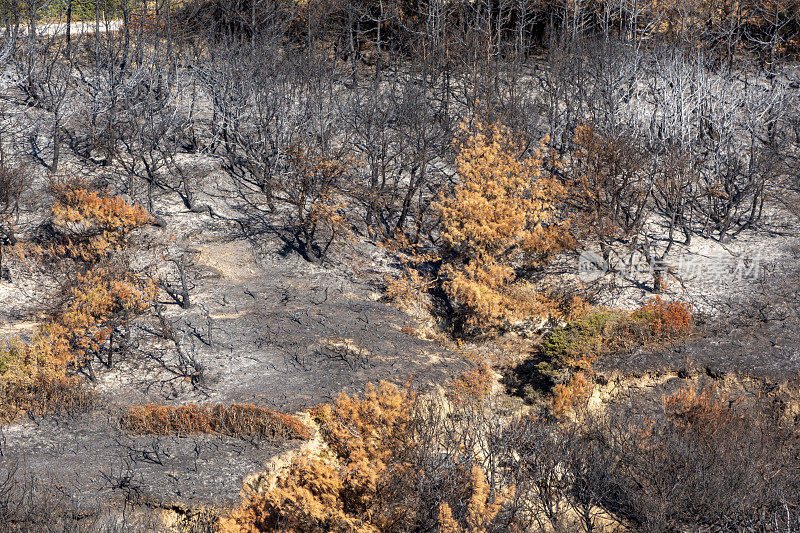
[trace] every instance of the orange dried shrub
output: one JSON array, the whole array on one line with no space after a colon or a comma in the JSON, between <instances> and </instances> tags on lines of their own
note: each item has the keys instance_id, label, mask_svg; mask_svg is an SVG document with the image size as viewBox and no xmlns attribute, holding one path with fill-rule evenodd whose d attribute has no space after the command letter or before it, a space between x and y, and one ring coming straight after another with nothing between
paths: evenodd
<instances>
[{"instance_id":1,"label":"orange dried shrub","mask_svg":"<svg viewBox=\"0 0 800 533\"><path fill-rule=\"evenodd\" d=\"M269 192L270 197L274 193L277 198L291 207L299 228L298 243L302 255L309 261L322 260L336 240L349 233L349 229L345 215L346 203L342 193L345 177L353 165L349 159L324 153L317 147L310 146L304 143L296 143L286 148L291 170L276 185L275 190Z\"/></svg>"},{"instance_id":2,"label":"orange dried shrub","mask_svg":"<svg viewBox=\"0 0 800 533\"><path fill-rule=\"evenodd\" d=\"M568 383L564 384L559 384L554 387L551 402L553 412L557 417L562 418L571 414L578 413L584 409L593 390L590 372L580 371L574 373Z\"/></svg>"},{"instance_id":3,"label":"orange dried shrub","mask_svg":"<svg viewBox=\"0 0 800 533\"><path fill-rule=\"evenodd\" d=\"M71 365L83 366L94 354L99 353L114 329L150 309L158 291L152 280L139 278L129 273L122 273L104 268L95 268L83 274L78 274L76 284L68 289L64 300L27 342L11 341L0 347L0 379L30 379L42 372L64 374Z\"/></svg>"},{"instance_id":4,"label":"orange dried shrub","mask_svg":"<svg viewBox=\"0 0 800 533\"><path fill-rule=\"evenodd\" d=\"M634 312L634 317L647 316L653 333L659 337L664 336L680 335L688 332L692 325L692 319L691 312L688 306L682 302L672 301L667 302L657 296L647 302Z\"/></svg>"},{"instance_id":5,"label":"orange dried shrub","mask_svg":"<svg viewBox=\"0 0 800 533\"><path fill-rule=\"evenodd\" d=\"M127 272L119 272L109 268L97 267L77 276L77 284L69 289L65 302L46 326L48 333L67 340L71 349L70 359L81 361L82 357L88 357L100 351L101 347L110 337L114 329L150 309L157 296L157 288L153 280L139 277Z\"/></svg>"},{"instance_id":6,"label":"orange dried shrub","mask_svg":"<svg viewBox=\"0 0 800 533\"><path fill-rule=\"evenodd\" d=\"M428 313L430 306L425 296L432 283L426 279L416 270L412 268L405 268L402 274L397 277L386 277L385 299L395 303L404 311L416 315L424 315Z\"/></svg>"},{"instance_id":7,"label":"orange dried shrub","mask_svg":"<svg viewBox=\"0 0 800 533\"><path fill-rule=\"evenodd\" d=\"M395 451L406 444L407 426L411 421L414 393L409 389L400 389L382 380L376 389L371 383L366 386L363 397L340 394L334 403L323 406L321 414L323 419L322 432L329 447L344 464L343 473L344 486L342 497L347 508L365 512L379 503L377 491L380 480L392 461Z\"/></svg>"},{"instance_id":8,"label":"orange dried shrub","mask_svg":"<svg viewBox=\"0 0 800 533\"><path fill-rule=\"evenodd\" d=\"M521 146L503 126L479 124L471 129L463 124L461 137L456 141L457 152L456 167L460 181L452 195L441 199L436 205L441 218L442 251L443 265L441 271L444 291L454 304L463 311L467 326L495 327L526 314L545 313L546 302L537 300L535 292L517 281L516 267L534 267L555 252L562 250L568 241L566 223L559 219L560 202L565 195L564 187L542 171L543 146L532 155L526 157Z\"/></svg>"},{"instance_id":9,"label":"orange dried shrub","mask_svg":"<svg viewBox=\"0 0 800 533\"><path fill-rule=\"evenodd\" d=\"M385 530L389 524L400 524L413 518L413 508L389 503L405 497L410 467L397 459L410 444L408 437L415 395L409 388L400 389L383 381L378 386L367 385L363 396L340 394L332 405L327 404L315 410L315 418L320 423L322 436L333 457L324 454L319 457L304 454L295 458L291 466L279 475L274 485L263 493L250 494L241 507L222 520L221 530L225 532L283 531L298 532L320 531L377 532Z\"/></svg>"},{"instance_id":10,"label":"orange dried shrub","mask_svg":"<svg viewBox=\"0 0 800 533\"><path fill-rule=\"evenodd\" d=\"M638 338L642 342L650 342L663 343L683 339L693 332L694 323L690 307L686 304L678 301L666 301L657 296L643 304L629 315L629 319L624 322L625 329L623 330L629 337Z\"/></svg>"},{"instance_id":11,"label":"orange dried shrub","mask_svg":"<svg viewBox=\"0 0 800 533\"><path fill-rule=\"evenodd\" d=\"M747 423L746 416L735 408L736 401L718 393L713 387L706 388L699 392L694 388L685 387L678 392L663 398L662 403L665 414L668 420L683 431L690 431L696 434L708 436L731 429L736 424Z\"/></svg>"},{"instance_id":12,"label":"orange dried shrub","mask_svg":"<svg viewBox=\"0 0 800 533\"><path fill-rule=\"evenodd\" d=\"M338 531L342 532L377 533L378 529L359 517L351 514L345 509L342 494L344 487L343 474L334 462L311 457L306 454L294 458L289 469L278 477L274 486L264 494L250 494L242 506L220 522L220 531L224 533L282 531L297 533Z\"/></svg>"},{"instance_id":13,"label":"orange dried shrub","mask_svg":"<svg viewBox=\"0 0 800 533\"><path fill-rule=\"evenodd\" d=\"M55 258L70 258L92 264L105 259L113 252L125 248L132 231L150 222L151 218L144 208L126 203L123 199L112 194L108 190L90 188L85 181L78 179L53 186L56 201L51 209L53 225L59 230L62 238L44 251Z\"/></svg>"},{"instance_id":14,"label":"orange dried shrub","mask_svg":"<svg viewBox=\"0 0 800 533\"><path fill-rule=\"evenodd\" d=\"M270 440L309 439L311 435L307 427L296 417L251 404L190 404L175 406L150 404L139 406L131 406L121 420L121 426L128 431L144 434L163 435L220 434L239 436L265 438Z\"/></svg>"},{"instance_id":15,"label":"orange dried shrub","mask_svg":"<svg viewBox=\"0 0 800 533\"><path fill-rule=\"evenodd\" d=\"M379 532L429 530L429 519L437 520L440 531L479 532L488 530L504 505L513 495L513 487L497 488L490 484L481 466L463 446L458 447L451 464L427 467L426 457L441 459L440 453L447 449L427 440L420 424L434 423L421 413L425 410L408 387L402 389L382 381L378 386L368 385L363 396L340 394L335 402L315 409L313 415L321 429L320 434L326 446L316 454L306 452L295 458L290 466L279 473L273 483L265 484L263 492L250 492L241 506L221 521L221 532L285 531L290 532ZM427 492L434 486L447 496L447 503L439 504L445 499ZM446 471L445 479L438 477Z\"/></svg>"},{"instance_id":16,"label":"orange dried shrub","mask_svg":"<svg viewBox=\"0 0 800 533\"><path fill-rule=\"evenodd\" d=\"M44 329L49 336L66 339L71 353L67 358L82 364L86 358L100 351L101 345L109 339L113 330L148 310L156 299L157 289L153 280L125 269L110 267L112 255L127 250L132 232L150 222L151 218L142 207L129 204L106 189L91 188L82 179L74 179L52 186L56 200L52 208L52 222L59 234L53 241L36 249L41 260L47 261L74 260L85 270L77 272L70 286L66 287L63 299L54 311Z\"/></svg>"},{"instance_id":17,"label":"orange dried shrub","mask_svg":"<svg viewBox=\"0 0 800 533\"><path fill-rule=\"evenodd\" d=\"M89 409L93 403L94 394L86 389L79 378L67 374L68 365L73 359L73 353L68 341L59 330L54 331L50 324L44 324L26 343L14 337L0 344L0 425L11 423L25 413L35 416L44 416L51 413L74 412Z\"/></svg>"},{"instance_id":18,"label":"orange dried shrub","mask_svg":"<svg viewBox=\"0 0 800 533\"><path fill-rule=\"evenodd\" d=\"M509 490L496 494L492 497L492 491L484 472L479 466L473 465L466 480L458 484L465 489L461 500L468 501L465 515L461 521L455 520L450 506L445 502L439 505L437 520L438 532L443 533L485 533L502 508L503 504L513 495L513 491Z\"/></svg>"},{"instance_id":19,"label":"orange dried shrub","mask_svg":"<svg viewBox=\"0 0 800 533\"><path fill-rule=\"evenodd\" d=\"M55 414L85 412L93 406L96 395L91 391L87 390L82 381L75 377L52 372L39 372L34 376L19 380L0 379L0 426L12 423L20 418L23 414L34 417L43 417Z\"/></svg>"},{"instance_id":20,"label":"orange dried shrub","mask_svg":"<svg viewBox=\"0 0 800 533\"><path fill-rule=\"evenodd\" d=\"M58 280L62 285L62 293L47 319L27 341L12 339L0 344L0 388L3 392L1 410L12 412L54 410L60 395L65 406L84 404L85 394L77 378L68 377L69 368L83 365L100 352L102 344L108 340L113 330L150 308L156 296L156 289L152 280L129 271L110 267L113 254L128 247L131 232L149 221L150 217L142 208L130 205L106 190L92 189L82 180L73 180L53 186L56 201L52 207L52 222L57 234L51 242L41 244L21 243L14 248L17 256L30 260L45 272L54 264L70 264L72 275ZM57 395L49 394L52 390L62 391Z\"/></svg>"},{"instance_id":21,"label":"orange dried shrub","mask_svg":"<svg viewBox=\"0 0 800 533\"><path fill-rule=\"evenodd\" d=\"M464 372L447 387L446 394L448 400L457 405L466 404L479 403L487 399L491 391L493 381L491 369L487 362L469 371Z\"/></svg>"}]
</instances>

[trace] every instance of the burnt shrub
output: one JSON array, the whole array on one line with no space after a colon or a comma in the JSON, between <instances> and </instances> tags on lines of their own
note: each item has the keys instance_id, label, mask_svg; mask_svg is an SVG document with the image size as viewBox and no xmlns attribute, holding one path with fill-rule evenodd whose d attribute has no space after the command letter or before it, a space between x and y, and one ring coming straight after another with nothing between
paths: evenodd
<instances>
[{"instance_id":1,"label":"burnt shrub","mask_svg":"<svg viewBox=\"0 0 800 533\"><path fill-rule=\"evenodd\" d=\"M772 527L782 530L794 530L800 517L800 478L796 466L800 457L800 441L795 424L787 421L770 405L744 405L711 389L702 390L686 389L663 399L660 414L644 418L640 413L636 422L631 411L620 412L608 419L596 432L608 458L615 458L610 471L598 472L587 471L586 485L596 487L602 506L635 528L650 531L673 531L677 529L696 528L711 530L766 530Z\"/></svg>"}]
</instances>

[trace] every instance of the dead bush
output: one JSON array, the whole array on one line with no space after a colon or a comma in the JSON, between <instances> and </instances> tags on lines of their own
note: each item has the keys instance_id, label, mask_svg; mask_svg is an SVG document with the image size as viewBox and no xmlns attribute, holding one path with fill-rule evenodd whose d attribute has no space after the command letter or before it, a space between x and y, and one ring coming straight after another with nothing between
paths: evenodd
<instances>
[{"instance_id":1,"label":"dead bush","mask_svg":"<svg viewBox=\"0 0 800 533\"><path fill-rule=\"evenodd\" d=\"M666 301L657 296L643 304L630 315L630 322L644 324L652 339L658 342L667 342L684 338L692 331L694 322L689 305L678 301Z\"/></svg>"},{"instance_id":2,"label":"dead bush","mask_svg":"<svg viewBox=\"0 0 800 533\"><path fill-rule=\"evenodd\" d=\"M334 403L316 409L314 415L320 425L323 437L336 459L303 455L295 458L292 467L279 476L273 488L262 494L252 494L223 524L223 531L381 531L381 526L403 519L403 514L413 514L413 509L397 509L392 502L407 487L399 483L408 468L396 462L398 448L408 446L408 425L412 415L413 393L408 389L403 390L383 381L377 388L369 383L363 397L340 394Z\"/></svg>"},{"instance_id":3,"label":"dead bush","mask_svg":"<svg viewBox=\"0 0 800 533\"><path fill-rule=\"evenodd\" d=\"M326 531L394 532L435 530L472 533L492 529L501 519L502 510L513 494L513 489L502 484L488 473L483 463L474 453L483 428L476 422L480 417L465 418L456 425L449 424L440 404L423 399L408 387L402 389L382 381L378 386L368 385L363 396L341 394L334 403L315 409L313 415L319 424L326 448L317 454L306 453L298 457L262 492L254 492L222 522L222 531L288 531L293 532ZM474 392L481 394L485 390L480 384Z\"/></svg>"},{"instance_id":4,"label":"dead bush","mask_svg":"<svg viewBox=\"0 0 800 533\"><path fill-rule=\"evenodd\" d=\"M91 187L84 179L76 178L55 184L52 188L56 200L51 208L52 216L52 225L56 234L53 243L48 243L39 249L39 255L43 258L50 256L54 259L70 258L91 265L107 260L112 252L124 249L130 244L129 239L132 232L150 222L152 218L142 206L132 205L105 189Z\"/></svg>"},{"instance_id":5,"label":"dead bush","mask_svg":"<svg viewBox=\"0 0 800 533\"><path fill-rule=\"evenodd\" d=\"M51 231L46 238L31 239L17 244L15 253L42 274L51 276L60 289L49 297L51 304L47 318L28 339L13 338L0 342L0 389L3 398L1 419L8 423L23 413L42 416L52 413L85 410L91 407L92 394L86 391L80 379L72 374L77 369L94 379L93 360L106 351L105 365L113 366L113 352L126 350L126 330L131 320L149 310L156 296L155 284L150 279L117 264L125 261L112 261L128 247L130 234L151 219L140 207L131 205L107 190L90 187L82 179L74 179L52 184L56 200L51 207Z\"/></svg>"},{"instance_id":6,"label":"dead bush","mask_svg":"<svg viewBox=\"0 0 800 533\"><path fill-rule=\"evenodd\" d=\"M585 411L586 404L593 390L593 384L592 379L588 372L578 371L573 374L568 383L556 385L553 390L552 403L552 410L557 417L564 417L573 413L579 413Z\"/></svg>"},{"instance_id":7,"label":"dead bush","mask_svg":"<svg viewBox=\"0 0 800 533\"><path fill-rule=\"evenodd\" d=\"M7 276L7 268L4 263L6 246L14 246L17 242L15 219L19 217L20 207L20 199L29 181L25 174L25 169L12 167L4 163L0 156L0 279Z\"/></svg>"},{"instance_id":8,"label":"dead bush","mask_svg":"<svg viewBox=\"0 0 800 533\"><path fill-rule=\"evenodd\" d=\"M480 402L484 401L489 395L491 391L493 381L491 367L486 363L483 364L471 370L464 372L457 378L450 383L446 391L447 399L456 405L465 403Z\"/></svg>"},{"instance_id":9,"label":"dead bush","mask_svg":"<svg viewBox=\"0 0 800 533\"><path fill-rule=\"evenodd\" d=\"M286 149L290 170L283 179L275 184L274 197L291 207L297 227L295 239L299 252L310 262L322 262L333 244L349 232L346 215L347 205L343 192L344 183L353 163L347 156L325 153L320 146L310 146L304 143L296 143Z\"/></svg>"},{"instance_id":10,"label":"dead bush","mask_svg":"<svg viewBox=\"0 0 800 533\"><path fill-rule=\"evenodd\" d=\"M0 425L5 425L17 421L21 416L26 415L35 418L66 414L72 415L90 410L93 406L96 394L86 389L84 384L79 378L43 372L30 379L24 380L0 380Z\"/></svg>"},{"instance_id":11,"label":"dead bush","mask_svg":"<svg viewBox=\"0 0 800 533\"><path fill-rule=\"evenodd\" d=\"M150 404L130 407L127 412L121 419L121 427L128 431L141 434L162 435L222 434L243 437L265 439L274 441L290 439L307 439L311 437L308 428L296 417L250 404L190 404L174 406Z\"/></svg>"},{"instance_id":12,"label":"dead bush","mask_svg":"<svg viewBox=\"0 0 800 533\"><path fill-rule=\"evenodd\" d=\"M604 425L609 457L618 457L619 465L602 481L606 489L614 488L615 497L603 504L638 529L652 531L672 531L680 529L736 530L792 530L798 522L800 479L794 466L800 457L800 445L796 426L782 418L779 409L765 401L745 404L713 390L684 389L663 399L663 413L644 419L623 409Z\"/></svg>"},{"instance_id":13,"label":"dead bush","mask_svg":"<svg viewBox=\"0 0 800 533\"><path fill-rule=\"evenodd\" d=\"M517 271L536 267L551 254L563 249L568 239L565 224L559 217L559 205L565 193L559 183L542 171L543 147L527 157L520 144L514 140L510 131L502 126L479 124L471 129L464 124L461 137L455 142L458 153L456 165L460 181L451 195L442 198L437 206L441 217L442 255L443 262L440 272L445 293L461 316L466 328L488 329L531 315L548 314L547 300L517 277Z\"/></svg>"}]
</instances>

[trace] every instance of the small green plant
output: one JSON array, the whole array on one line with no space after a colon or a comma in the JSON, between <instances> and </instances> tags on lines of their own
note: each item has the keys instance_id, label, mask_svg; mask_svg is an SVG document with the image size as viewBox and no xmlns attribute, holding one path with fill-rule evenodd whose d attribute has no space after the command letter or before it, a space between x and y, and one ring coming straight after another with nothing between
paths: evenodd
<instances>
[{"instance_id":1,"label":"small green plant","mask_svg":"<svg viewBox=\"0 0 800 533\"><path fill-rule=\"evenodd\" d=\"M693 332L694 324L690 308L681 302L669 302L656 297L633 311L598 309L551 331L544 339L540 346L538 356L528 364L523 384L518 391L532 404L542 399L544 394L554 394L556 411L564 413L572 402L573 397L584 398L589 388L589 382L593 374L592 365L597 358L626 352L641 347L655 348L685 339Z\"/></svg>"},{"instance_id":2,"label":"small green plant","mask_svg":"<svg viewBox=\"0 0 800 533\"><path fill-rule=\"evenodd\" d=\"M567 365L573 365L582 361L590 362L598 355L608 351L615 343L615 326L624 318L624 311L602 311L594 312L553 330L545 339L542 345L542 355L546 360Z\"/></svg>"}]
</instances>

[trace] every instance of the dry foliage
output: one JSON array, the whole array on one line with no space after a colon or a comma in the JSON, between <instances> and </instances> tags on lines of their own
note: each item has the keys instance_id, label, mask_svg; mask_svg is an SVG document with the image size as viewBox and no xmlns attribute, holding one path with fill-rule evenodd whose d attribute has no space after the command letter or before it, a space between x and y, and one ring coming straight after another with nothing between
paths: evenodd
<instances>
[{"instance_id":1,"label":"dry foliage","mask_svg":"<svg viewBox=\"0 0 800 533\"><path fill-rule=\"evenodd\" d=\"M280 182L275 193L279 199L292 207L298 227L297 243L301 253L308 261L322 261L335 241L348 233L347 221L344 215L347 205L341 193L344 187L343 181L353 163L346 158L328 155L320 148L301 143L295 143L287 149L288 159L292 171Z\"/></svg>"},{"instance_id":2,"label":"dry foliage","mask_svg":"<svg viewBox=\"0 0 800 533\"><path fill-rule=\"evenodd\" d=\"M94 405L95 394L87 390L82 382L78 378L61 375L55 372L40 372L33 378L22 380L0 379L0 425L10 424L24 414L31 417L42 417L61 414L70 414L87 411Z\"/></svg>"},{"instance_id":3,"label":"dry foliage","mask_svg":"<svg viewBox=\"0 0 800 533\"><path fill-rule=\"evenodd\" d=\"M54 185L53 189L56 200L52 208L52 223L59 233L58 241L42 249L41 253L57 258L69 258L92 264L107 259L112 252L125 248L132 231L150 222L151 218L144 208L126 203L123 199L103 189L94 189L88 186L85 181L78 179Z\"/></svg>"},{"instance_id":4,"label":"dry foliage","mask_svg":"<svg viewBox=\"0 0 800 533\"><path fill-rule=\"evenodd\" d=\"M390 484L402 477L402 465L393 462L399 447L406 446L407 426L411 418L414 394L408 389L401 389L382 381L377 388L369 383L363 397L340 394L334 403L322 406L315 414L321 426L323 438L336 458L302 455L294 459L291 467L279 476L273 488L262 494L252 494L244 505L223 522L223 531L343 531L376 532L391 523L402 518L403 510L389 506L391 491L403 489Z\"/></svg>"},{"instance_id":5,"label":"dry foliage","mask_svg":"<svg viewBox=\"0 0 800 533\"><path fill-rule=\"evenodd\" d=\"M303 423L295 417L251 404L190 404L175 406L148 404L141 406L131 406L121 420L121 425L125 430L135 433L161 435L222 434L236 436L267 439L272 441L290 439L310 439L310 433Z\"/></svg>"},{"instance_id":6,"label":"dry foliage","mask_svg":"<svg viewBox=\"0 0 800 533\"><path fill-rule=\"evenodd\" d=\"M425 295L434 283L425 279L425 277L413 268L405 267L401 275L396 277L391 278L387 277L386 282L385 297L390 301L395 303L404 311L417 316L425 316L429 311L430 306Z\"/></svg>"},{"instance_id":7,"label":"dry foliage","mask_svg":"<svg viewBox=\"0 0 800 533\"><path fill-rule=\"evenodd\" d=\"M557 417L562 418L570 414L580 412L584 409L589 398L593 390L593 385L592 378L588 371L578 371L573 374L569 382L565 384L559 384L554 387L551 403L553 412Z\"/></svg>"},{"instance_id":8,"label":"dry foliage","mask_svg":"<svg viewBox=\"0 0 800 533\"><path fill-rule=\"evenodd\" d=\"M157 295L157 290L153 280L140 278L128 272L120 272L105 268L96 268L78 276L78 283L69 289L68 297L45 328L48 334L60 338L67 339L69 346L69 353L64 363L75 361L82 365L89 358L101 351L101 347L110 339L115 329L128 323L130 319L150 309Z\"/></svg>"},{"instance_id":9,"label":"dry foliage","mask_svg":"<svg viewBox=\"0 0 800 533\"><path fill-rule=\"evenodd\" d=\"M473 465L466 480L462 480L459 484L464 487L464 496L467 502L466 516L460 521L454 518L450 505L444 501L439 507L438 522L437 526L440 533L485 533L502 508L503 504L510 496L510 491L494 494L483 470L478 465Z\"/></svg>"},{"instance_id":10,"label":"dry foliage","mask_svg":"<svg viewBox=\"0 0 800 533\"><path fill-rule=\"evenodd\" d=\"M463 125L461 138L456 141L458 152L456 167L461 180L452 195L441 199L437 207L441 217L442 255L444 262L441 271L445 293L464 314L467 326L491 327L532 314L545 313L546 301L523 282L517 281L517 269L535 267L553 253L563 249L567 241L566 224L559 219L559 204L565 193L562 185L542 172L543 146L532 155L525 156L521 147L505 127L480 124L471 129Z\"/></svg>"},{"instance_id":11,"label":"dry foliage","mask_svg":"<svg viewBox=\"0 0 800 533\"><path fill-rule=\"evenodd\" d=\"M795 422L780 421L779 411L743 406L711 391L684 390L663 399L663 412L644 420L621 407L601 419L586 418L581 425L534 416L506 417L481 409L453 424L450 415L429 417L425 399L411 402L407 392L383 383L377 388L369 387L364 397L341 395L334 404L315 410L326 446L318 454L302 453L261 492L254 492L222 522L222 531L359 532L443 531L458 533L498 531L595 531L603 528L669 531L710 525L772 524L795 520L796 468L798 444ZM566 391L562 402L565 410L575 403L589 377L577 377L568 398Z\"/></svg>"},{"instance_id":12,"label":"dry foliage","mask_svg":"<svg viewBox=\"0 0 800 533\"><path fill-rule=\"evenodd\" d=\"M668 420L680 429L704 434L708 436L718 432L730 430L733 425L746 423L744 414L736 409L737 400L733 400L724 395L720 394L712 386L699 391L695 388L685 387L678 392L663 398L663 409Z\"/></svg>"},{"instance_id":13,"label":"dry foliage","mask_svg":"<svg viewBox=\"0 0 800 533\"><path fill-rule=\"evenodd\" d=\"M149 216L139 207L129 205L107 191L91 189L81 180L72 180L54 187L56 201L52 208L52 223L57 232L51 242L20 242L15 249L18 256L32 262L44 271L51 265L70 263L69 276L58 280L62 285L61 294L52 308L47 319L27 341L12 339L0 345L0 385L3 389L3 409L9 413L51 411L60 400L66 408L87 403L86 394L79 386L79 380L67 375L72 368L87 368L92 376L91 361L108 344L106 365L111 366L112 340L114 331L149 309L156 296L154 281L127 270L111 266L112 255L128 246L130 233L150 220Z\"/></svg>"},{"instance_id":14,"label":"dry foliage","mask_svg":"<svg viewBox=\"0 0 800 533\"><path fill-rule=\"evenodd\" d=\"M457 378L450 383L446 391L446 394L449 401L457 405L484 401L490 394L493 382L492 371L488 363L484 363L471 370L464 372Z\"/></svg>"},{"instance_id":15,"label":"dry foliage","mask_svg":"<svg viewBox=\"0 0 800 533\"><path fill-rule=\"evenodd\" d=\"M408 387L401 389L382 381L377 387L368 384L363 397L341 394L334 403L317 408L314 414L320 425L322 436L327 448L318 455L304 454L295 458L291 466L279 474L274 484L262 493L251 493L243 505L222 522L222 531L358 532L369 533L439 529L462 532L483 532L493 522L504 504L513 493L510 489L498 490L488 482L486 474L460 444L446 466L454 470L442 480L442 471L420 459L427 451L438 457L440 453L427 449L433 443L419 437L421 419L415 395ZM440 489L424 495L423 484L434 484Z\"/></svg>"},{"instance_id":16,"label":"dry foliage","mask_svg":"<svg viewBox=\"0 0 800 533\"><path fill-rule=\"evenodd\" d=\"M571 204L577 210L581 223L574 228L583 238L592 237L599 241L605 254L606 249L615 239L628 237L637 233L643 223L650 191L642 174L646 161L641 150L632 139L623 136L606 134L588 122L577 127L574 138L575 150L570 159L568 184Z\"/></svg>"},{"instance_id":17,"label":"dry foliage","mask_svg":"<svg viewBox=\"0 0 800 533\"><path fill-rule=\"evenodd\" d=\"M639 307L631 316L634 321L644 321L649 327L650 332L657 340L668 341L682 338L691 332L693 325L693 320L690 307L684 303L676 301L665 301L661 297L656 296Z\"/></svg>"}]
</instances>

